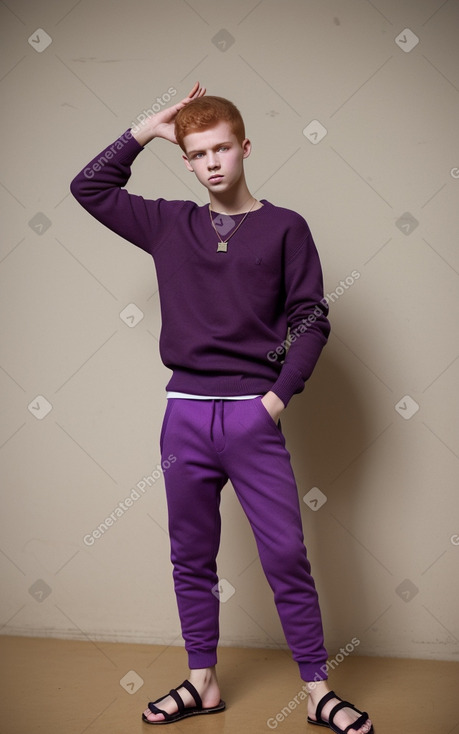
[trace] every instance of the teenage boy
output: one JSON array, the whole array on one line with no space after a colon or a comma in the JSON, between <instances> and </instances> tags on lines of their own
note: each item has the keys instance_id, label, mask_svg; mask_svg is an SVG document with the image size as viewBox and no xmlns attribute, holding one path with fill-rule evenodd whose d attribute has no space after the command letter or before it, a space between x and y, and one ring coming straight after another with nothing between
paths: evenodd
<instances>
[{"instance_id":1,"label":"teenage boy","mask_svg":"<svg viewBox=\"0 0 459 734\"><path fill-rule=\"evenodd\" d=\"M298 492L278 418L292 396L303 390L330 332L319 258L308 226L301 215L252 196L245 181L244 161L252 151L239 110L228 100L205 95L206 90L197 83L186 98L128 130L83 169L70 185L75 198L99 221L152 256L156 266L162 317L160 352L164 364L172 370L160 440L162 456L175 455L176 460L165 473L174 584L190 672L187 681L149 705L142 716L145 723L164 725L193 715L217 713L224 710L215 668L219 628L219 606L216 561L220 538L220 491L230 479L254 532L263 569L270 584L286 638L308 692L308 721L339 733L368 734L373 730L367 714L342 701L327 687L326 659L318 597L304 546ZM148 200L125 191L135 157L156 137L181 145L185 166L209 192L210 205L201 207L190 201Z\"/></svg>"}]
</instances>

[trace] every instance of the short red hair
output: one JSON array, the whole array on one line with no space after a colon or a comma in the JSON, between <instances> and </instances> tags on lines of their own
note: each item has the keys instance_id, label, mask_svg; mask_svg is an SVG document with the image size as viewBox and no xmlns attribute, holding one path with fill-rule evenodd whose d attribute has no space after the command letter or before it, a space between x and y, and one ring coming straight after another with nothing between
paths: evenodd
<instances>
[{"instance_id":1,"label":"short red hair","mask_svg":"<svg viewBox=\"0 0 459 734\"><path fill-rule=\"evenodd\" d=\"M175 120L175 134L178 144L186 154L183 140L186 135L192 132L196 132L206 130L211 128L223 121L228 122L231 126L233 132L241 144L245 138L245 129L243 120L241 114L235 105L230 101L224 98L216 96L205 95L190 102L177 113Z\"/></svg>"}]
</instances>

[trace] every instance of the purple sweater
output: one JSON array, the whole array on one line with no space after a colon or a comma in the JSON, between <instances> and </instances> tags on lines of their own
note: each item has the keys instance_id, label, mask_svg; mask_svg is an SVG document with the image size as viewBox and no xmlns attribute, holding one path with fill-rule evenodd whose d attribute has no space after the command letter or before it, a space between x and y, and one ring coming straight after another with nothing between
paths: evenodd
<instances>
[{"instance_id":1,"label":"purple sweater","mask_svg":"<svg viewBox=\"0 0 459 734\"><path fill-rule=\"evenodd\" d=\"M80 204L100 222L153 257L157 273L162 319L160 352L163 363L173 371L166 389L198 395L235 396L275 392L286 406L293 394L301 392L317 361L329 335L328 308L323 296L322 271L317 251L306 221L297 213L262 200L263 207L250 213L228 244L228 253L217 252L217 236L210 222L209 208L190 201L157 199L152 200L128 193L124 188L130 177L132 163L143 148L127 131L88 164L71 182L71 191ZM237 225L243 215L232 216Z\"/></svg>"}]
</instances>

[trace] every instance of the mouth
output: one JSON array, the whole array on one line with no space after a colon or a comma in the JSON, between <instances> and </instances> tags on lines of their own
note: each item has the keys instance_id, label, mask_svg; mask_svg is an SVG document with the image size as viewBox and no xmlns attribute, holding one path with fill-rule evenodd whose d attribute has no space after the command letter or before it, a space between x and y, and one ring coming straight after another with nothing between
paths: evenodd
<instances>
[{"instance_id":1,"label":"mouth","mask_svg":"<svg viewBox=\"0 0 459 734\"><path fill-rule=\"evenodd\" d=\"M210 177L209 177L208 181L212 183L217 183L223 179L223 175L219 174L215 174Z\"/></svg>"}]
</instances>

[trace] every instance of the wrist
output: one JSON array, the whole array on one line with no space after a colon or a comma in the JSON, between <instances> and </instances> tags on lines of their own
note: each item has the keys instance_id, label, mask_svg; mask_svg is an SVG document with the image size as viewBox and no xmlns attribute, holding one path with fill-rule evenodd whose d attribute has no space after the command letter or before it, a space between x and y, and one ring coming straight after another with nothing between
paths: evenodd
<instances>
[{"instance_id":1,"label":"wrist","mask_svg":"<svg viewBox=\"0 0 459 734\"><path fill-rule=\"evenodd\" d=\"M131 134L141 146L144 146L154 139L155 136L154 131L141 124L140 125L136 125L130 129Z\"/></svg>"}]
</instances>

